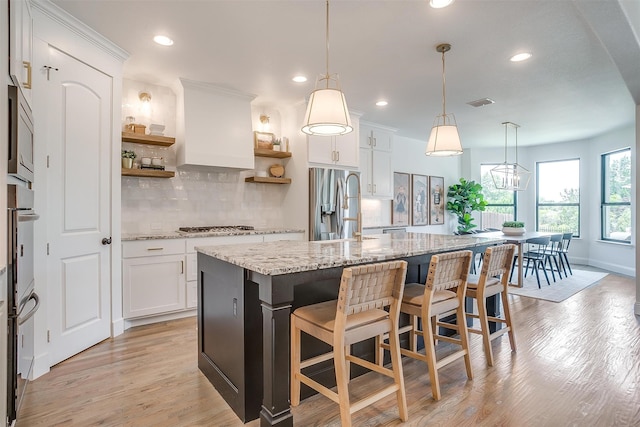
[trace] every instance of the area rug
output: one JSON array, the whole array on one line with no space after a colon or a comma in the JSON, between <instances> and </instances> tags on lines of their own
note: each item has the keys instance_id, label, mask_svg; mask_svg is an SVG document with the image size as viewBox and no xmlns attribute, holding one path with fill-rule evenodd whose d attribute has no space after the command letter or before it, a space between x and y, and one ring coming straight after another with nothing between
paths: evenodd
<instances>
[{"instance_id":1,"label":"area rug","mask_svg":"<svg viewBox=\"0 0 640 427\"><path fill-rule=\"evenodd\" d=\"M569 274L567 278L563 277L560 281L556 274L556 282L554 283L549 273L549 280L552 285L547 285L546 280L541 272L541 290L538 286L535 274L527 276L524 280L524 287L521 288L513 286L509 286L509 293L517 295L540 299L555 302L560 302L597 283L609 273L581 270L573 268L573 275Z\"/></svg>"}]
</instances>

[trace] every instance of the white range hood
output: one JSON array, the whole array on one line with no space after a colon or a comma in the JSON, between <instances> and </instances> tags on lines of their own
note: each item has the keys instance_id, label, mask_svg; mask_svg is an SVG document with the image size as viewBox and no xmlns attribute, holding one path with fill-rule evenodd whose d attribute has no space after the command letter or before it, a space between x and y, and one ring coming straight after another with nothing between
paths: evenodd
<instances>
[{"instance_id":1,"label":"white range hood","mask_svg":"<svg viewBox=\"0 0 640 427\"><path fill-rule=\"evenodd\" d=\"M243 169L254 169L253 137L250 104L256 95L244 93L234 89L210 83L196 81L180 78L180 84L176 91L177 95L177 136L177 167L202 166Z\"/></svg>"}]
</instances>

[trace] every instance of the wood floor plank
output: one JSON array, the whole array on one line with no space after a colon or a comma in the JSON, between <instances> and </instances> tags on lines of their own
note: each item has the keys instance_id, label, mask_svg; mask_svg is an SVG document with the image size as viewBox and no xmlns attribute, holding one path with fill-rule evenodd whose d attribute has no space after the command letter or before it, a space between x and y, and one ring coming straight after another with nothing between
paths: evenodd
<instances>
[{"instance_id":1,"label":"wood floor plank","mask_svg":"<svg viewBox=\"0 0 640 427\"><path fill-rule=\"evenodd\" d=\"M357 426L446 426L457 425L542 426L640 426L640 319L633 314L635 283L633 278L609 274L601 282L560 303L510 295L518 348L513 354L505 336L492 342L496 366L487 368L480 336L471 335L471 353L475 379L468 381L462 360L441 370L442 401L432 400L426 364L416 360L403 359L409 417L406 423L400 422L393 395L353 415L353 424ZM49 373L29 384L17 427L49 426L239 426L243 425L197 368L197 334L195 317L133 328L118 337L107 340L57 365ZM292 411L296 426L340 426L338 406L319 394L304 401ZM372 373L351 381L354 396L366 392L371 383L387 380ZM438 344L440 355L447 351L447 344ZM258 419L246 426L259 427Z\"/></svg>"}]
</instances>

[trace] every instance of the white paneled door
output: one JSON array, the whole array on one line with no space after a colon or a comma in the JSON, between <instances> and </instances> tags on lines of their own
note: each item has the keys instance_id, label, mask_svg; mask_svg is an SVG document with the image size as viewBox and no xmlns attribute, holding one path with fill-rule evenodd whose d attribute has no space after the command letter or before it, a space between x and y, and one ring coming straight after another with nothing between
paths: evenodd
<instances>
[{"instance_id":1,"label":"white paneled door","mask_svg":"<svg viewBox=\"0 0 640 427\"><path fill-rule=\"evenodd\" d=\"M101 241L110 237L110 199L111 81L110 77L54 48L49 47L49 65L58 69L49 73L45 94L48 106L47 126L50 130L48 150L49 159L47 187L47 202L49 215L47 221L49 252L47 269L49 288L47 305L49 314L50 346L50 364L55 364L109 337L111 317L110 282L110 246Z\"/></svg>"}]
</instances>

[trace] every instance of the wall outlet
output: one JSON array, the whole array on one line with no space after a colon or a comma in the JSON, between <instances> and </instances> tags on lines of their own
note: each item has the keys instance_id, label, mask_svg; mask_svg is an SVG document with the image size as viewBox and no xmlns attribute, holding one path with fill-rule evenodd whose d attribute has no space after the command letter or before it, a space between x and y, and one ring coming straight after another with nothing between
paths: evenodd
<instances>
[{"instance_id":1,"label":"wall outlet","mask_svg":"<svg viewBox=\"0 0 640 427\"><path fill-rule=\"evenodd\" d=\"M162 223L155 222L150 224L150 230L154 231L158 231L162 230Z\"/></svg>"}]
</instances>

